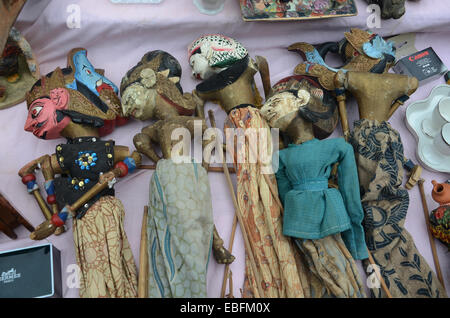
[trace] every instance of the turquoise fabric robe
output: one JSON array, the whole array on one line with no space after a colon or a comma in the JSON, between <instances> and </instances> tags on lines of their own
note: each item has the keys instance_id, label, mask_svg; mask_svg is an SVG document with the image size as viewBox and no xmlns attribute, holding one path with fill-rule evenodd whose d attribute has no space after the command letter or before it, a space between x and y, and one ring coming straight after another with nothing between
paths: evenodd
<instances>
[{"instance_id":1,"label":"turquoise fabric robe","mask_svg":"<svg viewBox=\"0 0 450 318\"><path fill-rule=\"evenodd\" d=\"M314 139L299 145L291 144L285 149L279 151L279 167L276 175L280 197L284 205L283 234L289 236L302 239L318 239L334 234L341 233L344 242L354 259L367 259L368 255L363 228L361 223L364 216L361 203L358 177L353 148L342 138L320 140ZM328 180L335 163L339 163L338 168L338 176L339 190L334 188L328 188Z\"/></svg>"}]
</instances>

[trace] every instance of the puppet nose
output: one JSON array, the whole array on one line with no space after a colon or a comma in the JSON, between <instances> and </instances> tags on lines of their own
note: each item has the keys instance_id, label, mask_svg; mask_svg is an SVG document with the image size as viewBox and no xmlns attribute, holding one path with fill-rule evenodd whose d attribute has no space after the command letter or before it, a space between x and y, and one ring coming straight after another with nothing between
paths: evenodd
<instances>
[{"instance_id":1,"label":"puppet nose","mask_svg":"<svg viewBox=\"0 0 450 318\"><path fill-rule=\"evenodd\" d=\"M26 131L32 132L35 125L33 122L26 122L24 128L25 132Z\"/></svg>"}]
</instances>

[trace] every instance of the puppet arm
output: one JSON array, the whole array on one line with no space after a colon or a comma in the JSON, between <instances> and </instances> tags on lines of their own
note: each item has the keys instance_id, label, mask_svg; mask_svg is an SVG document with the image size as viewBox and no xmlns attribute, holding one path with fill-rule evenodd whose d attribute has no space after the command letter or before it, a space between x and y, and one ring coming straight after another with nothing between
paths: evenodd
<instances>
[{"instance_id":1,"label":"puppet arm","mask_svg":"<svg viewBox=\"0 0 450 318\"><path fill-rule=\"evenodd\" d=\"M358 176L356 163L354 155L353 147L342 139L339 139L342 141L337 150L339 154L338 176L339 190L341 194L351 222L351 228L348 230L342 233L342 237L352 255L356 260L360 260L368 258L367 247L366 247L364 231L362 224L364 214L361 202Z\"/></svg>"},{"instance_id":2,"label":"puppet arm","mask_svg":"<svg viewBox=\"0 0 450 318\"><path fill-rule=\"evenodd\" d=\"M32 161L20 169L18 175L22 177L22 181L27 187L29 193L34 195L43 213L47 219L50 219L52 214L46 204L39 191L39 187L36 182L35 171L40 168L45 180L45 188L48 194L47 201L53 207L56 203L53 186L53 181L55 174L62 173L62 171L57 161L56 154L50 155L44 155ZM56 212L54 208L52 212Z\"/></svg>"},{"instance_id":3,"label":"puppet arm","mask_svg":"<svg viewBox=\"0 0 450 318\"><path fill-rule=\"evenodd\" d=\"M35 231L31 233L30 238L34 240L41 240L46 238L55 232L57 228L63 226L69 216L74 216L74 211L76 211L83 205L99 193L108 187L111 187L117 177L125 177L129 172L133 172L141 162L141 155L135 151L128 157L129 152L127 147L115 146L114 149L114 153L118 155L115 159L115 164L113 169L101 176L99 182L95 185L74 203L69 206L65 206L59 213L55 214L48 220L37 227Z\"/></svg>"}]
</instances>

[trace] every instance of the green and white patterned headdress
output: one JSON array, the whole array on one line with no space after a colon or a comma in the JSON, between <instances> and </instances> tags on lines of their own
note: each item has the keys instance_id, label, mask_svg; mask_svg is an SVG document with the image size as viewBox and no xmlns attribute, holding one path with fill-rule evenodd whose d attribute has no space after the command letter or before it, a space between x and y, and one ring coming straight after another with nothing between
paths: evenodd
<instances>
[{"instance_id":1,"label":"green and white patterned headdress","mask_svg":"<svg viewBox=\"0 0 450 318\"><path fill-rule=\"evenodd\" d=\"M248 55L247 49L241 45L238 41L220 34L212 34L210 35L205 35L199 38L191 44L188 51L190 60L192 55L200 53L206 57L211 67L222 68L226 68Z\"/></svg>"}]
</instances>

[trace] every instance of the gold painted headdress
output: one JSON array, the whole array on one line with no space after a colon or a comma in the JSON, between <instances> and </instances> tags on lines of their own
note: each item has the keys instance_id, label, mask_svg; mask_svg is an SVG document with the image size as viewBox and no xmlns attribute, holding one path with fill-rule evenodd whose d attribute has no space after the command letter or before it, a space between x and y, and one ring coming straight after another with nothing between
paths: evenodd
<instances>
[{"instance_id":1,"label":"gold painted headdress","mask_svg":"<svg viewBox=\"0 0 450 318\"><path fill-rule=\"evenodd\" d=\"M66 76L64 75L62 70L58 67L57 69L38 80L32 88L26 95L27 107L29 108L33 101L44 96L49 96L52 90L58 88L65 88L69 93L69 98L67 110L89 116L95 117L104 120L111 120L115 119L117 114L110 108L105 112L104 112L93 104L90 100L78 91L65 87L71 80ZM67 70L71 69L64 69Z\"/></svg>"}]
</instances>

